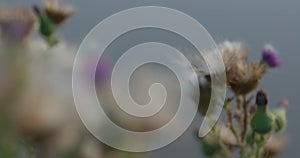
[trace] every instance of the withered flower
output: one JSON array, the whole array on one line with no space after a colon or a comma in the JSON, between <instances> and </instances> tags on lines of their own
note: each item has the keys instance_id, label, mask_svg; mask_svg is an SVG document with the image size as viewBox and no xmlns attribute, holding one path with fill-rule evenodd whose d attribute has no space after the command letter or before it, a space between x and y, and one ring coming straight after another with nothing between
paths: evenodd
<instances>
[{"instance_id":1,"label":"withered flower","mask_svg":"<svg viewBox=\"0 0 300 158\"><path fill-rule=\"evenodd\" d=\"M44 9L45 13L51 21L57 25L61 25L62 24L71 16L75 13L75 10L73 8L65 6L61 6L61 4L59 4L57 0L46 0L48 1L44 1Z\"/></svg>"},{"instance_id":2,"label":"withered flower","mask_svg":"<svg viewBox=\"0 0 300 158\"><path fill-rule=\"evenodd\" d=\"M14 8L4 7L6 8L1 8L0 13L0 24L3 38L8 41L13 42L21 43L25 41L32 33L35 25L36 19L33 13L29 10L25 8L20 7Z\"/></svg>"},{"instance_id":3,"label":"withered flower","mask_svg":"<svg viewBox=\"0 0 300 158\"><path fill-rule=\"evenodd\" d=\"M224 64L226 73L230 71L232 67L233 67L239 62L245 62L247 59L249 52L246 48L246 46L241 42L236 42L227 41L220 43L217 47L221 54L222 59ZM202 74L206 77L207 81L210 81L210 75L214 75L208 72L208 68L207 67L206 62L212 63L216 63L216 53L213 52L217 50L211 50L208 52L203 53L205 60L201 57L203 56L198 56L198 55L193 57L193 60L195 60L197 66L195 66L198 72Z\"/></svg>"},{"instance_id":4,"label":"withered flower","mask_svg":"<svg viewBox=\"0 0 300 158\"><path fill-rule=\"evenodd\" d=\"M227 79L229 87L237 94L242 95L246 94L250 92L256 88L260 82L262 78L266 72L266 66L261 64L248 63L244 62L239 62L230 69L227 73Z\"/></svg>"},{"instance_id":5,"label":"withered flower","mask_svg":"<svg viewBox=\"0 0 300 158\"><path fill-rule=\"evenodd\" d=\"M246 61L249 53L245 45L241 42L234 42L226 41L218 45L218 49L219 49L222 55L222 56L226 71L229 71L235 64L239 62L243 62Z\"/></svg>"}]
</instances>

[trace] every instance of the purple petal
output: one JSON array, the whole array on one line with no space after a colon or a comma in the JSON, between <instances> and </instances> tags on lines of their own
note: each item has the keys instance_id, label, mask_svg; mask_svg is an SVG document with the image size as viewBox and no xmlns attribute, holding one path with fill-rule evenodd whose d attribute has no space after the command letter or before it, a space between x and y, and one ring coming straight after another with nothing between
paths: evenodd
<instances>
[{"instance_id":1,"label":"purple petal","mask_svg":"<svg viewBox=\"0 0 300 158\"><path fill-rule=\"evenodd\" d=\"M271 68L275 68L280 66L281 65L281 61L278 53L277 52L272 46L268 45L263 49L262 56L262 61L266 62Z\"/></svg>"}]
</instances>

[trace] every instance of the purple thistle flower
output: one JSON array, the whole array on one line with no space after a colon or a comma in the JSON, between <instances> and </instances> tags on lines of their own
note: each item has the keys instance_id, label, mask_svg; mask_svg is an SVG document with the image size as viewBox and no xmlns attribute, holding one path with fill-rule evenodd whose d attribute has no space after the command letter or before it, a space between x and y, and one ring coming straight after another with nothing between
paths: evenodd
<instances>
[{"instance_id":1,"label":"purple thistle flower","mask_svg":"<svg viewBox=\"0 0 300 158\"><path fill-rule=\"evenodd\" d=\"M268 95L266 91L264 90L259 90L257 93L256 98L256 102L257 106L267 106L268 104Z\"/></svg>"},{"instance_id":2,"label":"purple thistle flower","mask_svg":"<svg viewBox=\"0 0 300 158\"><path fill-rule=\"evenodd\" d=\"M281 61L278 53L273 47L273 46L270 45L266 45L263 50L262 53L262 61L266 63L269 67L274 68L276 68L280 66L281 65Z\"/></svg>"}]
</instances>

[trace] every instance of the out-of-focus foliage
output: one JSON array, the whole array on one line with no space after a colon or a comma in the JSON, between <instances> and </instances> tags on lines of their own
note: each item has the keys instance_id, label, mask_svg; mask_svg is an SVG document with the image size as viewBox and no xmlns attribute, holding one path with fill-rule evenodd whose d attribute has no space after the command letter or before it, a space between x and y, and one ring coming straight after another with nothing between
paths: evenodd
<instances>
[{"instance_id":1,"label":"out-of-focus foliage","mask_svg":"<svg viewBox=\"0 0 300 158\"><path fill-rule=\"evenodd\" d=\"M0 158L11 158L15 157L24 158L91 158L114 157L123 157L129 155L128 153L122 153L105 146L88 133L83 127L74 106L72 92L71 79L73 63L77 47L62 40L59 42L55 32L70 16L74 14L74 10L70 10L63 7L55 1L46 1L42 7L35 6L33 8L17 7L1 7L0 12L0 121Z\"/></svg>"}]
</instances>

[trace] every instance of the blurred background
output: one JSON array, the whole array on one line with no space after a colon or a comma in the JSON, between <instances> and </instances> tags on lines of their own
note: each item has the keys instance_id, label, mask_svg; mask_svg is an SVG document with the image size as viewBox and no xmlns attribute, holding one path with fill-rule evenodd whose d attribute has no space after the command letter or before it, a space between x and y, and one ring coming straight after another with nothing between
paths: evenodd
<instances>
[{"instance_id":1,"label":"blurred background","mask_svg":"<svg viewBox=\"0 0 300 158\"><path fill-rule=\"evenodd\" d=\"M70 50L71 54L75 55L80 43L91 29L103 19L117 12L122 10L140 6L162 6L176 9L186 13L199 21L208 31L216 41L231 40L241 41L247 44L251 51L250 57L254 59L259 59L261 54L261 49L264 45L269 43L275 46L280 53L283 65L278 69L271 71L264 79L261 86L268 90L271 98L271 103L275 104L282 98L288 98L290 102L290 110L287 116L289 121L287 128L287 134L289 138L289 144L287 148L279 157L291 157L299 155L297 150L300 145L300 128L298 124L300 108L299 104L300 102L300 88L299 84L300 78L299 69L297 64L300 57L300 30L299 32L300 24L300 1L296 0L289 0L285 1L277 0L267 0L263 1L255 0L248 1L230 0L224 1L180 0L165 1L160 0L86 0L64 0L63 2L74 6L77 10L76 14L59 30L60 36L73 46ZM114 46L109 47L108 52L114 52L111 58L116 58L126 50L134 45L148 41L160 41L173 45L180 50L188 54L194 51L192 47L187 42L173 34L150 29L144 30L134 31L123 36L115 41ZM190 158L202 157L199 142L195 137L195 129L199 126L201 118L198 115L191 126L184 135L168 146L146 154L150 157L169 157L180 158L188 155ZM0 7L16 5L23 5L29 7L33 4L41 4L40 0L0 0ZM65 92L71 94L71 88ZM75 112L75 107L70 106Z\"/></svg>"}]
</instances>

